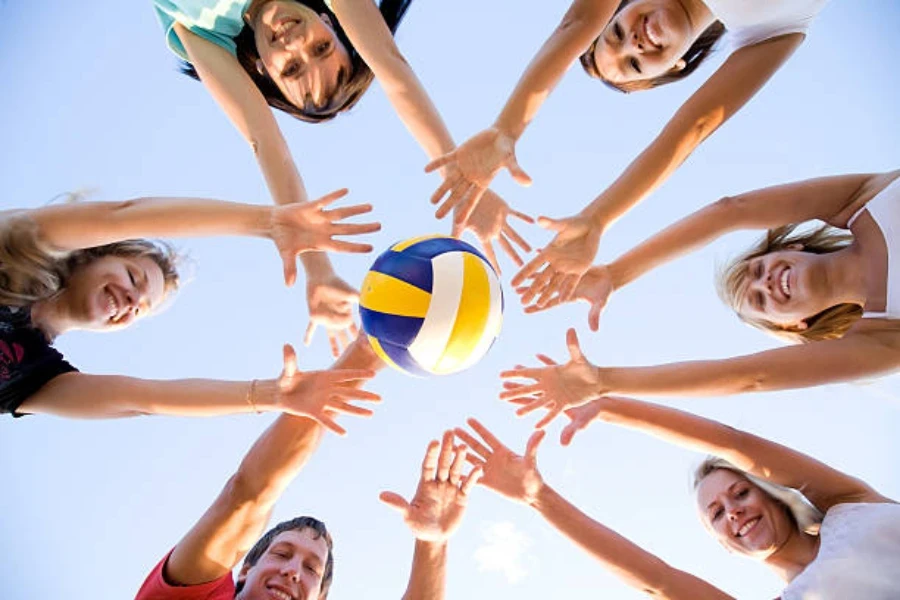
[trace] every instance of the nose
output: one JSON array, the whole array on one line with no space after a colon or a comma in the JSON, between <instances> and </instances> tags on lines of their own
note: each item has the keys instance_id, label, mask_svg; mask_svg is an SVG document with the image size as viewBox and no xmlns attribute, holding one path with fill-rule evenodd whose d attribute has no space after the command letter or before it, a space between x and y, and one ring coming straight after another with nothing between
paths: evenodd
<instances>
[{"instance_id":1,"label":"nose","mask_svg":"<svg viewBox=\"0 0 900 600\"><path fill-rule=\"evenodd\" d=\"M289 579L292 583L298 583L300 579L300 575L302 571L302 567L298 559L284 563L281 570L281 574Z\"/></svg>"},{"instance_id":2,"label":"nose","mask_svg":"<svg viewBox=\"0 0 900 600\"><path fill-rule=\"evenodd\" d=\"M630 40L630 44L633 50L634 51L639 54L643 54L645 51L645 44L638 35L637 31L633 31Z\"/></svg>"}]
</instances>

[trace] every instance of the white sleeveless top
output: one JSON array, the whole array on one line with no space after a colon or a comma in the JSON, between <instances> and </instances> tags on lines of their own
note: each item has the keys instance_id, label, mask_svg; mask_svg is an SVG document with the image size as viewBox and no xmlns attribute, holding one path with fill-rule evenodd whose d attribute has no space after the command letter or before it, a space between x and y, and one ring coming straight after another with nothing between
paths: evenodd
<instances>
[{"instance_id":1,"label":"white sleeveless top","mask_svg":"<svg viewBox=\"0 0 900 600\"><path fill-rule=\"evenodd\" d=\"M882 232L887 250L888 271L886 286L885 312L864 312L863 317L900 319L900 178L897 178L861 208L849 219L847 226L848 230L863 211L868 211Z\"/></svg>"},{"instance_id":2,"label":"white sleeveless top","mask_svg":"<svg viewBox=\"0 0 900 600\"><path fill-rule=\"evenodd\" d=\"M732 50L789 33L805 33L816 16L828 0L703 0L715 17L725 25Z\"/></svg>"},{"instance_id":3,"label":"white sleeveless top","mask_svg":"<svg viewBox=\"0 0 900 600\"><path fill-rule=\"evenodd\" d=\"M900 600L900 505L892 503L850 503L836 505L827 512L820 530L821 543L817 557L782 591L781 600Z\"/></svg>"}]
</instances>

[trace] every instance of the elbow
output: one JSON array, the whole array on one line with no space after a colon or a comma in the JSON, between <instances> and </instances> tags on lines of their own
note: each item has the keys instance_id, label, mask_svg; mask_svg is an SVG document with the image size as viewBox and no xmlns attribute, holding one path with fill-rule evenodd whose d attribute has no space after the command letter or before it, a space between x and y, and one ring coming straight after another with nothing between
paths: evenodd
<instances>
[{"instance_id":1,"label":"elbow","mask_svg":"<svg viewBox=\"0 0 900 600\"><path fill-rule=\"evenodd\" d=\"M734 393L748 393L768 391L770 388L770 378L765 372L758 372L749 374L739 379L734 389Z\"/></svg>"},{"instance_id":2,"label":"elbow","mask_svg":"<svg viewBox=\"0 0 900 600\"><path fill-rule=\"evenodd\" d=\"M266 503L270 496L267 492L267 487L259 479L241 467L228 481L223 491L223 495L227 500L228 504L235 509L253 504L262 504Z\"/></svg>"},{"instance_id":3,"label":"elbow","mask_svg":"<svg viewBox=\"0 0 900 600\"><path fill-rule=\"evenodd\" d=\"M648 571L634 587L651 598L667 599L676 597L675 590L678 589L677 579L681 572L673 568L664 561L654 556L653 563Z\"/></svg>"},{"instance_id":4,"label":"elbow","mask_svg":"<svg viewBox=\"0 0 900 600\"><path fill-rule=\"evenodd\" d=\"M674 150L674 154L683 160L724 122L724 108L720 107L716 109L696 114L677 114L663 131L660 137L666 140Z\"/></svg>"}]
</instances>

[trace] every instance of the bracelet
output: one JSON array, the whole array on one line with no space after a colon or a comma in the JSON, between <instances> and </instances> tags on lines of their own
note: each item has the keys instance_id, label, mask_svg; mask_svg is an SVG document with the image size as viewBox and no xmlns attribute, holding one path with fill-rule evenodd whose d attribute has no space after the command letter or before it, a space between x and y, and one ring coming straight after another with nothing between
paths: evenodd
<instances>
[{"instance_id":1,"label":"bracelet","mask_svg":"<svg viewBox=\"0 0 900 600\"><path fill-rule=\"evenodd\" d=\"M254 393L258 380L254 379L251 382L248 388L246 396L246 400L248 404L256 414L260 414L261 412L258 408L255 402L254 397Z\"/></svg>"}]
</instances>

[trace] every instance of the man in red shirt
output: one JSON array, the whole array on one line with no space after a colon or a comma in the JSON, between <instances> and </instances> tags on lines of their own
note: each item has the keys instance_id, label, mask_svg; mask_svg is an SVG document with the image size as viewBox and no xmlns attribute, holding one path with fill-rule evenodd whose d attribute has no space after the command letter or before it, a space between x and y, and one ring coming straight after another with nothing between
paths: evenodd
<instances>
[{"instance_id":1,"label":"man in red shirt","mask_svg":"<svg viewBox=\"0 0 900 600\"><path fill-rule=\"evenodd\" d=\"M331 539L323 523L311 517L301 517L276 525L254 544L267 523L274 504L317 448L323 427L311 419L283 414L254 444L210 508L164 559L152 570L136 596L136 600L326 600L331 583L333 562ZM466 453L465 447L454 448L452 432L445 433L442 445L432 441L427 450L417 495L408 503L396 493L382 493L382 500L402 511L417 540L406 600L436 600L443 597L447 541L461 521L469 491L479 476L476 468L464 479L461 475ZM335 368L379 370L383 366L363 339L353 344L336 364ZM231 571L245 557L235 584Z\"/></svg>"}]
</instances>

